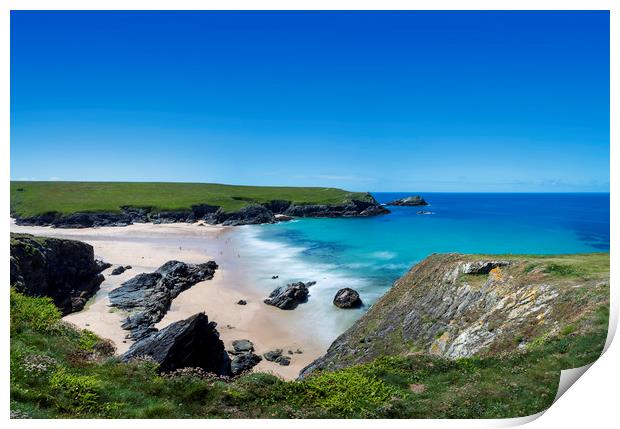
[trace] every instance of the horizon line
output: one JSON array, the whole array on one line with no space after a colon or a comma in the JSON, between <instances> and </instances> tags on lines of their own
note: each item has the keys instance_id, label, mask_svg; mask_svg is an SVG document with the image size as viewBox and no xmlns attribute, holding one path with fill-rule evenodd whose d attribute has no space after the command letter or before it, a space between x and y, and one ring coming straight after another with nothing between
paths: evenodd
<instances>
[{"instance_id":1,"label":"horizon line","mask_svg":"<svg viewBox=\"0 0 620 429\"><path fill-rule=\"evenodd\" d=\"M345 189L333 186L310 186L288 185L258 185L236 184L213 182L177 181L147 181L125 180L36 180L10 179L10 182L38 182L61 183L155 183L203 184L230 186L265 187L314 188L326 188L339 189L350 192L385 193L434 193L457 194L610 194L610 190L606 191L517 191L443 191L421 190L414 191L410 190L387 190L375 191L361 190L363 191Z\"/></svg>"}]
</instances>

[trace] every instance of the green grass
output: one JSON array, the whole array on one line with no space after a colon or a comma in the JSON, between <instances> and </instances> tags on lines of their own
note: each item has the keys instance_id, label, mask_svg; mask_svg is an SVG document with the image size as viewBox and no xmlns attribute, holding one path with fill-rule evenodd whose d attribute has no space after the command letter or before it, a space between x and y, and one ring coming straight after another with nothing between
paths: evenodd
<instances>
[{"instance_id":1,"label":"green grass","mask_svg":"<svg viewBox=\"0 0 620 429\"><path fill-rule=\"evenodd\" d=\"M320 373L304 381L286 382L271 375L260 373L249 374L228 382L193 375L168 377L158 375L154 363L147 361L123 363L100 347L103 341L90 332L77 330L60 322L60 315L49 299L27 297L11 290L11 333L10 366L11 410L18 415L39 418L71 417L76 418L212 418L216 417L251 418L328 418L499 418L529 415L547 408L555 397L560 370L589 364L599 356L606 338L609 306L605 304L554 336L541 338L524 350L496 356L450 360L423 354L378 357L373 362L333 372Z\"/></svg>"},{"instance_id":2,"label":"green grass","mask_svg":"<svg viewBox=\"0 0 620 429\"><path fill-rule=\"evenodd\" d=\"M544 255L520 254L486 255L469 255L474 259L493 259L514 260L518 262L524 260L528 260L527 264L524 268L524 273L529 273L534 270L539 269L544 273L560 278L594 278L609 275L610 263L610 259L609 252L591 252L593 253Z\"/></svg>"},{"instance_id":3,"label":"green grass","mask_svg":"<svg viewBox=\"0 0 620 429\"><path fill-rule=\"evenodd\" d=\"M194 205L203 204L222 207L224 211L234 211L253 203L263 203L275 200L285 200L300 204L315 204L338 205L354 199L366 201L370 198L366 193L356 193L334 188L304 187L272 187L240 186L199 183L150 183L128 182L45 182L11 181L11 213L21 217L28 217L53 212L68 214L79 212L119 212L122 205L143 208L151 208L157 211L172 211L189 209Z\"/></svg>"}]
</instances>

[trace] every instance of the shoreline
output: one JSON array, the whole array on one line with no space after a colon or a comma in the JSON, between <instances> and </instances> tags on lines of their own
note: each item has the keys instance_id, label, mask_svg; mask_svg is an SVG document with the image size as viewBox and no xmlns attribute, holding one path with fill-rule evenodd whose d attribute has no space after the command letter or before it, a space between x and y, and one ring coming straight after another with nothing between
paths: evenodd
<instances>
[{"instance_id":1,"label":"shoreline","mask_svg":"<svg viewBox=\"0 0 620 429\"><path fill-rule=\"evenodd\" d=\"M264 304L265 292L256 285L256 274L241 255L242 241L233 227L179 223L167 224L135 224L123 227L103 227L74 229L16 225L12 218L9 231L28 233L35 235L73 239L85 242L93 246L96 257L114 265L101 273L106 277L100 289L88 302L82 311L67 315L62 319L84 329L88 329L100 336L113 340L120 355L130 347L132 340L124 339L128 332L120 328L125 312L109 307L108 293L139 273L154 271L169 260L178 260L189 263L198 263L214 260L219 266L213 279L201 282L186 290L173 300L171 307L162 320L155 325L158 329L202 311L214 322L227 349L231 349L232 340L247 339L254 343L255 352L260 355L277 348L284 349L284 354L291 357L290 366L282 366L264 359L252 370L270 373L289 380L296 378L300 370L324 353L328 345L323 341L315 341L303 330L303 314L295 311L284 311ZM132 269L114 277L109 273L118 265L131 265ZM301 349L304 353L289 355L287 351ZM237 305L239 299L247 300L247 305Z\"/></svg>"}]
</instances>

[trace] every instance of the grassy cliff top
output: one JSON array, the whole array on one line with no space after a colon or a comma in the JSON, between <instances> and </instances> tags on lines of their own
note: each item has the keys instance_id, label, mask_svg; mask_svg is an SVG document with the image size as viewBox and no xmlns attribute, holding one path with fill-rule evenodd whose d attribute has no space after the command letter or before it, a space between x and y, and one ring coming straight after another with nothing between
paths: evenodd
<instances>
[{"instance_id":1,"label":"grassy cliff top","mask_svg":"<svg viewBox=\"0 0 620 429\"><path fill-rule=\"evenodd\" d=\"M11 213L23 217L33 216L51 212L70 214L78 212L119 212L122 206L149 207L159 211L171 211L187 209L194 205L204 204L218 206L227 211L234 211L253 203L262 203L274 200L284 200L299 204L314 204L337 205L353 200L365 201L372 197L365 193L349 192L338 188L241 186L201 183L114 182L53 182L11 181Z\"/></svg>"}]
</instances>

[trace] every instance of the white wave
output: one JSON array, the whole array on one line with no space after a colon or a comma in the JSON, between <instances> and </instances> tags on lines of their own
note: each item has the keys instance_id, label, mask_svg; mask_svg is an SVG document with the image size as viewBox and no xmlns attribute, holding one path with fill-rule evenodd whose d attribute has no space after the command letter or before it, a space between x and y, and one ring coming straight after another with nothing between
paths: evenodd
<instances>
[{"instance_id":1,"label":"white wave","mask_svg":"<svg viewBox=\"0 0 620 429\"><path fill-rule=\"evenodd\" d=\"M290 327L310 336L327 346L359 317L363 314L364 310L342 310L334 306L332 302L337 290L346 287L356 289L367 304L374 302L380 294L367 279L355 277L338 265L319 262L310 259L304 253L307 248L271 238L264 238L264 226L253 226L239 229L240 251L251 272L253 283L266 296L275 288L296 281L316 281L316 284L310 287L310 296L307 303L299 305L295 310L294 325ZM277 280L271 277L278 275Z\"/></svg>"},{"instance_id":2,"label":"white wave","mask_svg":"<svg viewBox=\"0 0 620 429\"><path fill-rule=\"evenodd\" d=\"M397 254L393 252L387 251L379 251L371 253L371 256L377 259L381 259L388 260L397 257Z\"/></svg>"}]
</instances>

